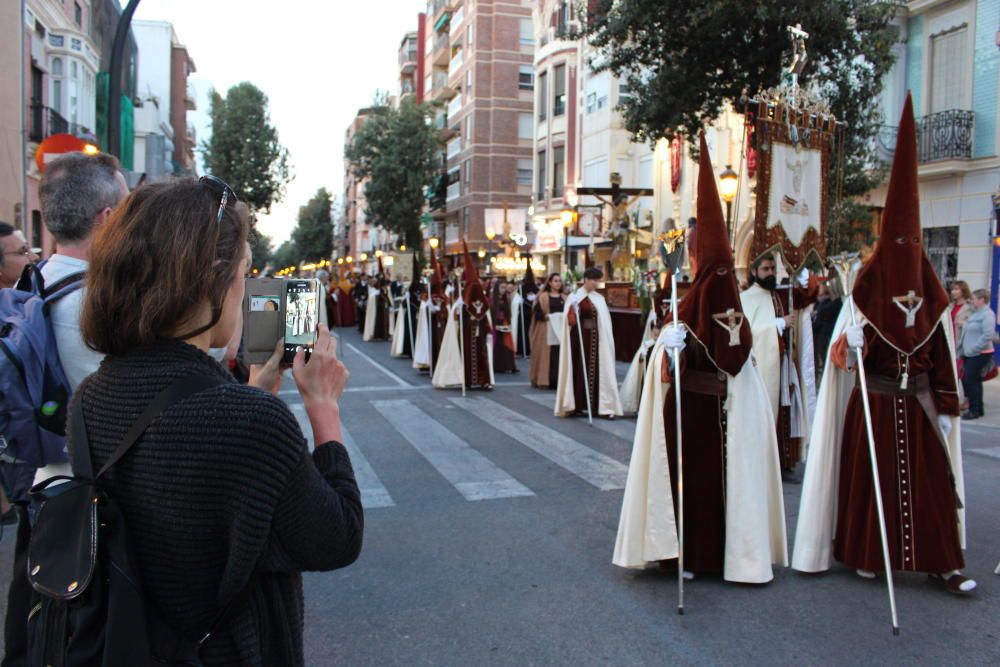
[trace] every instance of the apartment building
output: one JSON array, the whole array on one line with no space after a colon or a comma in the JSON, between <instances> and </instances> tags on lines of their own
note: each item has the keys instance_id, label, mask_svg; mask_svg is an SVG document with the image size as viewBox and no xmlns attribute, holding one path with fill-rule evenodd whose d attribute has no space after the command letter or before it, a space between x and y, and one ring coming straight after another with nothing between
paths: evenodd
<instances>
[{"instance_id":1,"label":"apartment building","mask_svg":"<svg viewBox=\"0 0 1000 667\"><path fill-rule=\"evenodd\" d=\"M372 250L372 227L366 223L366 202L364 188L368 179L358 179L353 172L352 164L345 158L344 165L344 180L341 212L335 225L334 236L334 256L338 258L351 258L352 264L363 253L367 253ZM353 143L355 135L360 131L372 109L361 108L345 131L344 144L345 148Z\"/></svg>"},{"instance_id":2,"label":"apartment building","mask_svg":"<svg viewBox=\"0 0 1000 667\"><path fill-rule=\"evenodd\" d=\"M425 16L422 12L418 17L418 30L406 34L400 43L399 56L399 88L397 98L399 102L410 99L420 106L424 100L424 93L423 86L425 61L421 49L424 42L425 22Z\"/></svg>"},{"instance_id":3,"label":"apartment building","mask_svg":"<svg viewBox=\"0 0 1000 667\"><path fill-rule=\"evenodd\" d=\"M195 70L194 62L169 22L136 20L133 25L140 52L137 76L137 96L135 114L135 170L145 172L147 181L152 182L173 175L194 175L196 171L194 152L196 141L194 125L188 118L188 112L197 110L195 91L187 79Z\"/></svg>"},{"instance_id":4,"label":"apartment building","mask_svg":"<svg viewBox=\"0 0 1000 667\"><path fill-rule=\"evenodd\" d=\"M912 94L918 124L920 213L928 253L942 280L964 279L974 288L992 286L994 301L1000 282L997 277L998 240L997 216L1000 205L1000 64L1000 0L911 0L901 7L895 19L900 28L900 40L895 46L896 62L888 75L880 102L886 124L879 136L877 145L882 160L890 161L895 143L895 128L907 90ZM885 195L884 188L870 193L869 200L874 207L882 207Z\"/></svg>"},{"instance_id":5,"label":"apartment building","mask_svg":"<svg viewBox=\"0 0 1000 667\"><path fill-rule=\"evenodd\" d=\"M446 255L457 257L464 237L472 250L490 247L487 230L500 237L506 220L508 233L523 233L531 194L530 167L534 142L529 128L534 106L532 85L523 78L531 74L535 41L532 14L533 3L526 0L430 0L425 17L424 58L424 100L442 106L435 123L442 135L441 174L428 199L432 221L425 230L425 237L438 236Z\"/></svg>"}]
</instances>

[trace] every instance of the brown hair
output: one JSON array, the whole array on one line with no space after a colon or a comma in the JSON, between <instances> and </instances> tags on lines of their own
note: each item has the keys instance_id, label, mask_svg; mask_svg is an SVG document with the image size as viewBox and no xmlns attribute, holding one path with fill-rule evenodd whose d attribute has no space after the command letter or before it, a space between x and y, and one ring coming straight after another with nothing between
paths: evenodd
<instances>
[{"instance_id":1,"label":"brown hair","mask_svg":"<svg viewBox=\"0 0 1000 667\"><path fill-rule=\"evenodd\" d=\"M221 197L206 186L191 178L177 181L147 185L134 191L96 234L91 250L80 330L88 347L106 354L119 354L169 336L183 326L195 326L192 321L204 303L212 304L212 325L218 321L228 289L243 259L249 224L248 210L241 202L227 205L220 226L215 224Z\"/></svg>"},{"instance_id":2,"label":"brown hair","mask_svg":"<svg viewBox=\"0 0 1000 667\"><path fill-rule=\"evenodd\" d=\"M990 299L991 294L989 290L985 289L978 289L974 291L973 290L972 295L983 300L988 303Z\"/></svg>"},{"instance_id":3,"label":"brown hair","mask_svg":"<svg viewBox=\"0 0 1000 667\"><path fill-rule=\"evenodd\" d=\"M967 282L962 280L956 280L951 283L951 288L959 288L961 292L963 299L967 301L971 300L972 296L971 290Z\"/></svg>"}]
</instances>

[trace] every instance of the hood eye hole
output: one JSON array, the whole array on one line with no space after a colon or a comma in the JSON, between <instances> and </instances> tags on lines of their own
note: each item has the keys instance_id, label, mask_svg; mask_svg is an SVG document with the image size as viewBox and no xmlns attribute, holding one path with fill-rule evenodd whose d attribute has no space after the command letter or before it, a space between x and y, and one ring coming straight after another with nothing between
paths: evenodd
<instances>
[{"instance_id":1,"label":"hood eye hole","mask_svg":"<svg viewBox=\"0 0 1000 667\"><path fill-rule=\"evenodd\" d=\"M721 267L716 270L717 275L726 275L728 272L728 268L724 267Z\"/></svg>"},{"instance_id":2,"label":"hood eye hole","mask_svg":"<svg viewBox=\"0 0 1000 667\"><path fill-rule=\"evenodd\" d=\"M895 239L898 244L905 244L907 241L906 237L902 236L900 236Z\"/></svg>"},{"instance_id":3,"label":"hood eye hole","mask_svg":"<svg viewBox=\"0 0 1000 667\"><path fill-rule=\"evenodd\" d=\"M912 243L916 245L919 245L920 243L920 237L916 236L912 237Z\"/></svg>"}]
</instances>

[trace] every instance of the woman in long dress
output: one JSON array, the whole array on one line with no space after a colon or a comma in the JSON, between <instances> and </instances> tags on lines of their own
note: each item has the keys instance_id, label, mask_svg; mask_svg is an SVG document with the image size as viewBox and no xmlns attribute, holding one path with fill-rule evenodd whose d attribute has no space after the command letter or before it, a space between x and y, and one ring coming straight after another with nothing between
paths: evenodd
<instances>
[{"instance_id":1,"label":"woman in long dress","mask_svg":"<svg viewBox=\"0 0 1000 667\"><path fill-rule=\"evenodd\" d=\"M550 345L548 332L550 316L556 313L560 318L564 308L563 280L558 273L553 273L548 278L535 303L530 336L531 361L530 366L530 380L533 387L555 389L558 384L557 380L559 353L559 344Z\"/></svg>"}]
</instances>

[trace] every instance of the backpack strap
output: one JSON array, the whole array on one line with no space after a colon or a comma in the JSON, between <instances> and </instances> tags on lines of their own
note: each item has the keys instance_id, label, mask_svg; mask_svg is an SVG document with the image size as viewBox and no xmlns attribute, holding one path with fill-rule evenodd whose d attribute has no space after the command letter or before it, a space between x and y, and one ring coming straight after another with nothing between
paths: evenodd
<instances>
[{"instance_id":1,"label":"backpack strap","mask_svg":"<svg viewBox=\"0 0 1000 667\"><path fill-rule=\"evenodd\" d=\"M90 448L83 416L82 399L75 401L70 419L71 430L74 446L72 464L76 475L95 482L100 477L126 454L155 419L170 406L206 389L225 383L223 379L216 376L198 375L178 379L155 397L129 430L123 440L98 472L94 475Z\"/></svg>"},{"instance_id":2,"label":"backpack strap","mask_svg":"<svg viewBox=\"0 0 1000 667\"><path fill-rule=\"evenodd\" d=\"M47 306L82 287L82 283L86 273L82 271L68 275L57 281L50 287L46 287L43 283L41 296Z\"/></svg>"}]
</instances>

